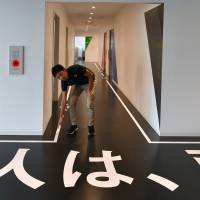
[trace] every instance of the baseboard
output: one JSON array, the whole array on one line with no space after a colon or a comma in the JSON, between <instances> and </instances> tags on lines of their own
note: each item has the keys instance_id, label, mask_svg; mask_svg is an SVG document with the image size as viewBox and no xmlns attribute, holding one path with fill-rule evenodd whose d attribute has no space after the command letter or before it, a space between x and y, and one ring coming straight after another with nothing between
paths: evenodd
<instances>
[{"instance_id":1,"label":"baseboard","mask_svg":"<svg viewBox=\"0 0 200 200\"><path fill-rule=\"evenodd\" d=\"M18 136L16 135L21 136L42 136L43 134L43 132L41 131L0 131L0 135L11 135Z\"/></svg>"},{"instance_id":2,"label":"baseboard","mask_svg":"<svg viewBox=\"0 0 200 200\"><path fill-rule=\"evenodd\" d=\"M174 132L172 133L163 133L161 132L160 136L163 137L175 137L179 138L177 137L183 138L198 137L200 137L200 132L196 133L191 133L193 132L190 133L185 133L185 134L183 132L179 133ZM188 135L184 135L186 134Z\"/></svg>"}]
</instances>

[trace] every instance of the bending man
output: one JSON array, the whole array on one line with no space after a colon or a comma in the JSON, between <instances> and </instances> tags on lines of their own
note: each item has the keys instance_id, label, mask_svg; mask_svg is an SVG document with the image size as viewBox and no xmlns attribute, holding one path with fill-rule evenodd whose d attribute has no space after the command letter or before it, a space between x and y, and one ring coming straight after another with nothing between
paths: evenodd
<instances>
[{"instance_id":1,"label":"bending man","mask_svg":"<svg viewBox=\"0 0 200 200\"><path fill-rule=\"evenodd\" d=\"M56 78L60 80L61 80L62 96L61 109L60 113L59 124L62 124L64 116L64 112L66 104L67 90L68 86L72 85L76 85L75 86L69 101L70 105L69 112L70 110L70 117L71 125L68 130L68 134L73 135L71 134L75 134L78 129L78 126L76 112L76 107L78 99L82 92L85 91L86 93L87 100L88 118L88 134L89 136L93 136L95 132L94 125L94 110L95 88L95 76L93 72L89 69L83 66L76 64L71 66L66 69L61 65L55 65L52 69L52 75Z\"/></svg>"}]
</instances>

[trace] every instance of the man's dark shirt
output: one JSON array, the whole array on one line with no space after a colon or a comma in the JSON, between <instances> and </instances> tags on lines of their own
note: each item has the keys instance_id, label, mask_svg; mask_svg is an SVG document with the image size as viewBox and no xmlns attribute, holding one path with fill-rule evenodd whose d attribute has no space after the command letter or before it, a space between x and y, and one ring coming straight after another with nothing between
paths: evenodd
<instances>
[{"instance_id":1,"label":"man's dark shirt","mask_svg":"<svg viewBox=\"0 0 200 200\"><path fill-rule=\"evenodd\" d=\"M81 85L88 84L89 82L89 81L88 77L84 75L86 71L86 67L76 64L71 66L66 69L68 73L69 78L65 81L61 81L61 85L62 91L67 91L68 86L73 85Z\"/></svg>"}]
</instances>

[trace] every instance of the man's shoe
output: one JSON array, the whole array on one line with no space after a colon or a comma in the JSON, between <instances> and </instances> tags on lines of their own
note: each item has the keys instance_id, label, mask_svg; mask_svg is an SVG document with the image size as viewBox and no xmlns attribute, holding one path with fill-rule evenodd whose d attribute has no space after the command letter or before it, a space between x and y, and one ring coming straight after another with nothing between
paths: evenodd
<instances>
[{"instance_id":1,"label":"man's shoe","mask_svg":"<svg viewBox=\"0 0 200 200\"><path fill-rule=\"evenodd\" d=\"M76 125L71 125L69 129L67 130L67 134L70 135L74 135L78 129L78 126Z\"/></svg>"},{"instance_id":2,"label":"man's shoe","mask_svg":"<svg viewBox=\"0 0 200 200\"><path fill-rule=\"evenodd\" d=\"M88 126L88 136L94 136L95 135L95 131L94 126Z\"/></svg>"}]
</instances>

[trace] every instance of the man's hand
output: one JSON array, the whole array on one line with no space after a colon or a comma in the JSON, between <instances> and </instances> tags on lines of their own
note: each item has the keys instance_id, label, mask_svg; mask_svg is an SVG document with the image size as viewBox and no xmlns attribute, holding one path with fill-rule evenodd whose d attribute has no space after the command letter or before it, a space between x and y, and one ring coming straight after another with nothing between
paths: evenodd
<instances>
[{"instance_id":1,"label":"man's hand","mask_svg":"<svg viewBox=\"0 0 200 200\"><path fill-rule=\"evenodd\" d=\"M88 92L91 99L94 99L95 95L94 96L94 91L93 90Z\"/></svg>"},{"instance_id":2,"label":"man's hand","mask_svg":"<svg viewBox=\"0 0 200 200\"><path fill-rule=\"evenodd\" d=\"M62 124L64 117L65 116L60 116L59 120L58 125L62 125Z\"/></svg>"},{"instance_id":3,"label":"man's hand","mask_svg":"<svg viewBox=\"0 0 200 200\"><path fill-rule=\"evenodd\" d=\"M59 120L58 125L61 125L63 121L64 117L64 111L66 104L66 100L67 92L65 91L63 91L62 94L61 108L60 112L60 116Z\"/></svg>"},{"instance_id":4,"label":"man's hand","mask_svg":"<svg viewBox=\"0 0 200 200\"><path fill-rule=\"evenodd\" d=\"M88 90L89 95L93 100L95 97L96 89L96 85L95 81L93 81L90 86Z\"/></svg>"}]
</instances>

